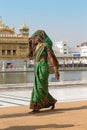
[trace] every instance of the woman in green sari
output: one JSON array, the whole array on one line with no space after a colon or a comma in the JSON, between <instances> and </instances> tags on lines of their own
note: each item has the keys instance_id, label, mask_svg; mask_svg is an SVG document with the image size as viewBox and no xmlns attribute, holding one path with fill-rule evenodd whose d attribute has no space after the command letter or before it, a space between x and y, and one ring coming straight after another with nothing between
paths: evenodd
<instances>
[{"instance_id":1,"label":"woman in green sari","mask_svg":"<svg viewBox=\"0 0 87 130\"><path fill-rule=\"evenodd\" d=\"M48 87L48 82L49 72L48 65L48 61L50 58L50 63L53 67L55 75L56 78L59 79L58 65L58 61L52 49L52 42L45 32L46 31L40 30L37 31L29 38L29 50L30 48L29 55L29 59L34 59L34 77L35 75L34 82L34 86L32 92L30 104L30 109L34 109L33 110L32 112L36 113L37 111L38 113L41 108L46 108L51 107L51 109L52 111L55 107L55 103L58 101L52 97L49 92Z\"/></svg>"}]
</instances>

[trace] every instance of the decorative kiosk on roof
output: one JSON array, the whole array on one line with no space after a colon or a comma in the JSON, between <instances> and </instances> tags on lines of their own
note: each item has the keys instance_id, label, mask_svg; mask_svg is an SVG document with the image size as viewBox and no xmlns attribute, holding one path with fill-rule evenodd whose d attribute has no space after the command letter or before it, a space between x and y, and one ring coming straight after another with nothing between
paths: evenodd
<instances>
[{"instance_id":1,"label":"decorative kiosk on roof","mask_svg":"<svg viewBox=\"0 0 87 130\"><path fill-rule=\"evenodd\" d=\"M3 24L1 18L0 21L0 35L7 34L11 34L11 35L15 34L14 27L9 28L7 25Z\"/></svg>"},{"instance_id":2,"label":"decorative kiosk on roof","mask_svg":"<svg viewBox=\"0 0 87 130\"><path fill-rule=\"evenodd\" d=\"M20 36L23 36L28 37L29 35L29 30L28 25L27 27L24 23L19 29L20 33Z\"/></svg>"}]
</instances>

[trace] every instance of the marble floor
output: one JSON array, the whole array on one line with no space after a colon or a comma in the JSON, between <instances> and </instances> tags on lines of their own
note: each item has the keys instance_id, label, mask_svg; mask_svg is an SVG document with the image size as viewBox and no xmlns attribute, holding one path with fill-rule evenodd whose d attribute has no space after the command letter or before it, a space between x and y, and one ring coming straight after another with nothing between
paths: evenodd
<instances>
[{"instance_id":1,"label":"marble floor","mask_svg":"<svg viewBox=\"0 0 87 130\"><path fill-rule=\"evenodd\" d=\"M50 94L53 94L51 95L59 101L57 102L69 102L74 101L87 100L87 85L85 84L73 84L75 85L68 83L70 84L61 85L55 84L54 86L53 82L51 85L50 83L49 90ZM11 89L13 88L5 89L1 89L0 92L0 107L18 106L21 105L29 105L31 96L32 87L28 88L30 87L23 88L25 87L20 87L22 88Z\"/></svg>"}]
</instances>

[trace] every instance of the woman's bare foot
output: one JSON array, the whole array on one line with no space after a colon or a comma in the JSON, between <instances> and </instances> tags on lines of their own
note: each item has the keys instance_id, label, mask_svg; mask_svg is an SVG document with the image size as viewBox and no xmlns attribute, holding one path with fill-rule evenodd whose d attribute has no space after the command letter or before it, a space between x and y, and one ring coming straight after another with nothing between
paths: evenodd
<instances>
[{"instance_id":1,"label":"woman's bare foot","mask_svg":"<svg viewBox=\"0 0 87 130\"><path fill-rule=\"evenodd\" d=\"M28 113L39 113L41 111L37 110L34 110L30 112Z\"/></svg>"},{"instance_id":2,"label":"woman's bare foot","mask_svg":"<svg viewBox=\"0 0 87 130\"><path fill-rule=\"evenodd\" d=\"M52 111L55 107L55 103L50 106L52 106L51 109Z\"/></svg>"}]
</instances>

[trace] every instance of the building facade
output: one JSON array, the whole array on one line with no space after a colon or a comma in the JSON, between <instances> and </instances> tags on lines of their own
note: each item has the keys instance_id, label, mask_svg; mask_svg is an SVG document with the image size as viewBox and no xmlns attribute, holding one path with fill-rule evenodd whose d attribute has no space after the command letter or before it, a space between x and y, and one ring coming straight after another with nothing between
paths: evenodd
<instances>
[{"instance_id":1,"label":"building facade","mask_svg":"<svg viewBox=\"0 0 87 130\"><path fill-rule=\"evenodd\" d=\"M85 41L81 43L78 47L80 48L81 52L81 56L87 56L87 41Z\"/></svg>"},{"instance_id":2,"label":"building facade","mask_svg":"<svg viewBox=\"0 0 87 130\"><path fill-rule=\"evenodd\" d=\"M67 56L68 54L68 41L57 41L59 42L55 42L54 47L54 51L58 52L62 55L60 56L64 55L62 56Z\"/></svg>"},{"instance_id":3,"label":"building facade","mask_svg":"<svg viewBox=\"0 0 87 130\"><path fill-rule=\"evenodd\" d=\"M22 25L19 30L19 34L15 34L15 32L14 27L10 28L4 24L3 25L1 18L0 20L0 59L4 59L2 60L9 59L26 59L26 58L28 54L28 41L29 33L29 29L26 25Z\"/></svg>"},{"instance_id":4,"label":"building facade","mask_svg":"<svg viewBox=\"0 0 87 130\"><path fill-rule=\"evenodd\" d=\"M23 24L19 29L19 34L17 34L15 33L15 29L16 28L12 27L11 28L4 24L3 23L1 19L0 20L0 68L4 68L5 70L6 66L11 64L11 66L16 67L21 66L23 67L26 63L24 62L28 59L27 55L28 57L29 49L28 44L29 32L29 28L25 25Z\"/></svg>"}]
</instances>

